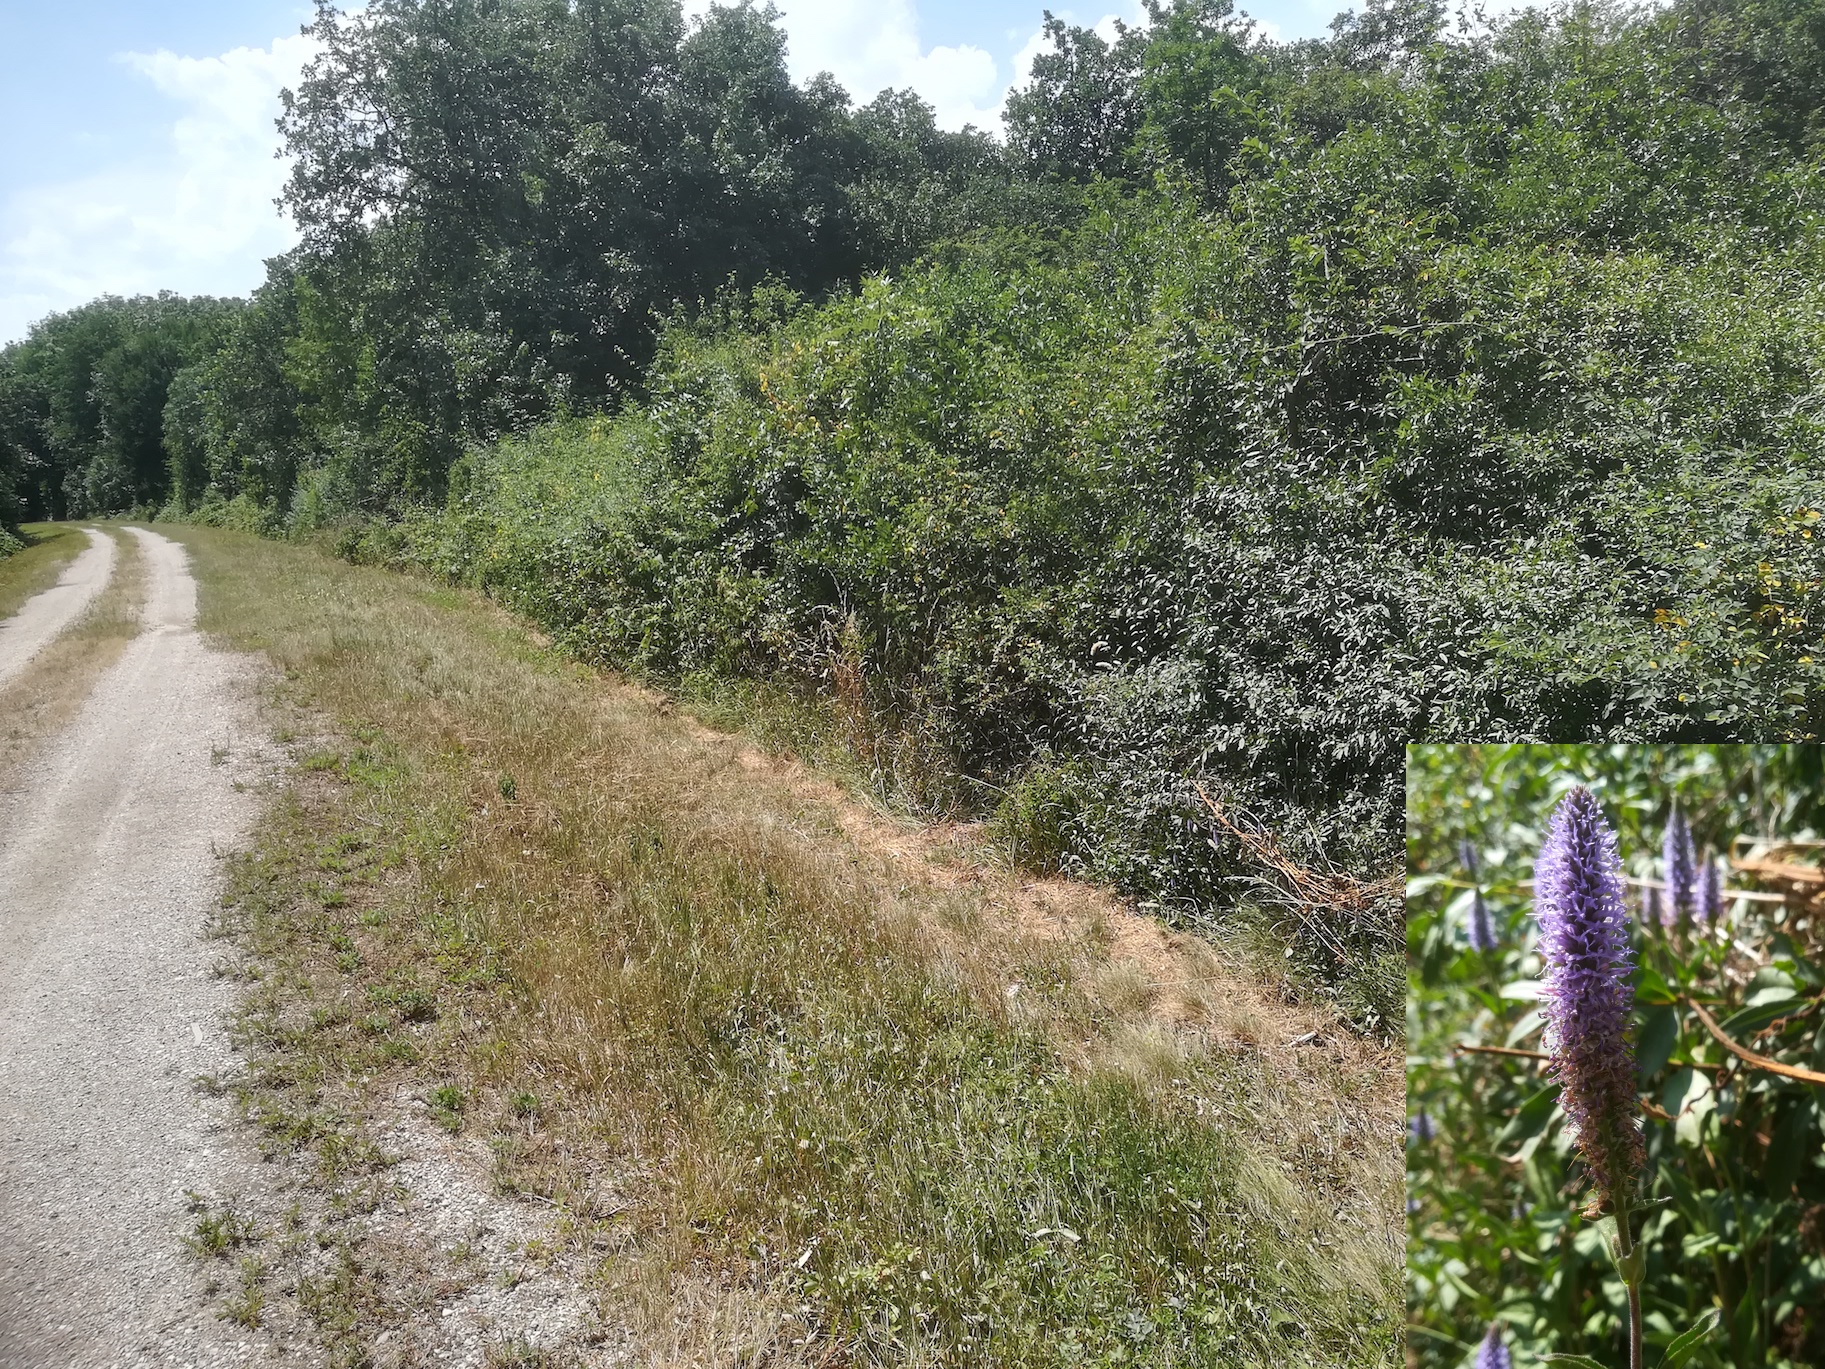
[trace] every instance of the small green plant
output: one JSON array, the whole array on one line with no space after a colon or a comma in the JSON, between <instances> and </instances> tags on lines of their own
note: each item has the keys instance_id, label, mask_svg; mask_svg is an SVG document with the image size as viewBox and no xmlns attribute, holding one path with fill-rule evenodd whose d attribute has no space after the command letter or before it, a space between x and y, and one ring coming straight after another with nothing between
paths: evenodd
<instances>
[{"instance_id":1,"label":"small green plant","mask_svg":"<svg viewBox=\"0 0 1825 1369\"><path fill-rule=\"evenodd\" d=\"M426 1101L437 1121L453 1133L461 1129L463 1112L466 1100L462 1090L454 1084L446 1084L433 1089L427 1096Z\"/></svg>"},{"instance_id":2,"label":"small green plant","mask_svg":"<svg viewBox=\"0 0 1825 1369\"><path fill-rule=\"evenodd\" d=\"M187 1207L196 1219L192 1234L184 1240L194 1252L207 1258L220 1258L241 1247L257 1243L263 1235L252 1217L239 1212L232 1206L215 1207L206 1199L193 1191L186 1191Z\"/></svg>"},{"instance_id":3,"label":"small green plant","mask_svg":"<svg viewBox=\"0 0 1825 1369\"><path fill-rule=\"evenodd\" d=\"M226 1301L220 1313L222 1318L248 1329L256 1329L261 1325L266 1299L264 1284L266 1269L265 1263L253 1255L242 1259L239 1270L239 1285L235 1294Z\"/></svg>"},{"instance_id":4,"label":"small green plant","mask_svg":"<svg viewBox=\"0 0 1825 1369\"><path fill-rule=\"evenodd\" d=\"M574 1356L541 1348L526 1339L516 1339L491 1342L484 1347L484 1364L487 1369L568 1369L579 1362Z\"/></svg>"}]
</instances>

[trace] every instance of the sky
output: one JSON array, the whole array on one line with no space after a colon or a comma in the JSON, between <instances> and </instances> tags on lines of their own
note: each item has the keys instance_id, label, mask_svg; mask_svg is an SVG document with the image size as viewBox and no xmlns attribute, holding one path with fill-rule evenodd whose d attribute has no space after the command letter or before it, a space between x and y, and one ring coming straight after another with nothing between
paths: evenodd
<instances>
[{"instance_id":1,"label":"sky","mask_svg":"<svg viewBox=\"0 0 1825 1369\"><path fill-rule=\"evenodd\" d=\"M0 0L0 345L23 337L35 320L106 293L248 294L264 277L264 261L293 245L296 231L273 205L286 173L274 127L281 89L294 82L312 47L298 32L312 6L288 0L61 0L54 5ZM799 80L830 70L860 104L884 88L912 86L932 103L943 126L999 128L1000 103L1037 50L1045 0L776 0L788 38L788 65ZM1321 33L1343 0L1242 0L1273 37L1294 38ZM1139 17L1139 0L1050 0L1059 16L1086 26ZM686 0L687 12L709 0Z\"/></svg>"}]
</instances>

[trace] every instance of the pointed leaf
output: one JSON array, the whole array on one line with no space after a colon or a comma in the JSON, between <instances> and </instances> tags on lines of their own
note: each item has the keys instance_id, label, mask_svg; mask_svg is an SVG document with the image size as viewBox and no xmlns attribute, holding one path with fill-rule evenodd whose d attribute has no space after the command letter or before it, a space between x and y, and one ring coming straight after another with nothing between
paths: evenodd
<instances>
[{"instance_id":1,"label":"pointed leaf","mask_svg":"<svg viewBox=\"0 0 1825 1369\"><path fill-rule=\"evenodd\" d=\"M1713 1308L1704 1313L1696 1323L1670 1343L1661 1361L1661 1369L1674 1369L1692 1355L1716 1327L1720 1316L1719 1309Z\"/></svg>"}]
</instances>

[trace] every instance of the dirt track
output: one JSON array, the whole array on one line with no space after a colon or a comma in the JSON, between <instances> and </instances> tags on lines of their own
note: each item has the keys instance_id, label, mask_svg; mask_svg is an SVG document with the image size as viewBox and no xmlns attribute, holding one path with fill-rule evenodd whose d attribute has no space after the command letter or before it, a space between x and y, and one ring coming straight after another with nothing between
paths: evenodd
<instances>
[{"instance_id":1,"label":"dirt track","mask_svg":"<svg viewBox=\"0 0 1825 1369\"><path fill-rule=\"evenodd\" d=\"M0 685L4 685L79 616L105 586L113 570L116 546L110 537L94 529L86 529L90 544L66 569L56 586L32 598L12 617L0 622Z\"/></svg>"},{"instance_id":2,"label":"dirt track","mask_svg":"<svg viewBox=\"0 0 1825 1369\"><path fill-rule=\"evenodd\" d=\"M217 894L218 852L234 846L256 814L250 781L260 766L251 705L252 662L209 648L194 629L196 588L180 545L134 528L147 566L149 592L142 631L96 687L74 724L19 773L0 776L0 1366L247 1365L270 1362L264 1338L220 1321L201 1295L198 1270L180 1243L196 1220L186 1212L184 1192L232 1193L251 1165L222 1103L200 1098L193 1079L229 1073L232 1059L220 1026L232 989L210 972L214 954L199 936ZM102 536L53 590L33 601L0 636L0 676L29 634L12 635L25 619L47 640L80 611L73 588L91 599L105 581L113 543Z\"/></svg>"}]
</instances>

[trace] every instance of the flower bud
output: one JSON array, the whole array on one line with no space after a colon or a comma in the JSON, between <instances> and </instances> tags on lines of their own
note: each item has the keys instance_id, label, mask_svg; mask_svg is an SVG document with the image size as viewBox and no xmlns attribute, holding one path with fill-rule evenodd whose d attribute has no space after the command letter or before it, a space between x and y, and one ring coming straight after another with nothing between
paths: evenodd
<instances>
[{"instance_id":1,"label":"flower bud","mask_svg":"<svg viewBox=\"0 0 1825 1369\"><path fill-rule=\"evenodd\" d=\"M1512 1369L1512 1359L1509 1351L1504 1343L1500 1325L1492 1321L1479 1347L1473 1369Z\"/></svg>"},{"instance_id":2,"label":"flower bud","mask_svg":"<svg viewBox=\"0 0 1825 1369\"><path fill-rule=\"evenodd\" d=\"M1663 842L1663 858L1666 898L1662 913L1663 925L1670 928L1678 926L1690 917L1693 911L1696 860L1691 833L1683 815L1676 803L1670 815Z\"/></svg>"},{"instance_id":3,"label":"flower bud","mask_svg":"<svg viewBox=\"0 0 1825 1369\"><path fill-rule=\"evenodd\" d=\"M1480 888L1474 890L1468 927L1468 938L1472 949L1478 952L1491 952L1497 947L1497 938L1490 912L1482 892Z\"/></svg>"}]
</instances>

